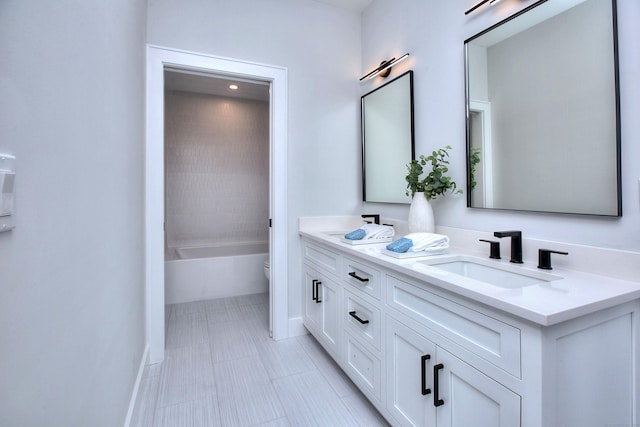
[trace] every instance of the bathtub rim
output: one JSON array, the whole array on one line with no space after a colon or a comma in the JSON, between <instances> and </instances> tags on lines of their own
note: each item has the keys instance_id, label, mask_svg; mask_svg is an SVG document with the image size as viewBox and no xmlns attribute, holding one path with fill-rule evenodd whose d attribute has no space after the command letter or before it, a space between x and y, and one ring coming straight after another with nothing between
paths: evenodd
<instances>
[{"instance_id":1,"label":"bathtub rim","mask_svg":"<svg viewBox=\"0 0 640 427\"><path fill-rule=\"evenodd\" d=\"M165 262L174 261L183 261L199 259L232 257L239 256L246 256L264 254L269 255L270 246L268 241L254 241L244 242L230 242L215 244L210 244L194 245L167 247L165 254ZM259 247L259 250L246 253L235 253L206 256L184 256L179 252L181 251L213 249L228 248L244 248L250 246Z\"/></svg>"}]
</instances>

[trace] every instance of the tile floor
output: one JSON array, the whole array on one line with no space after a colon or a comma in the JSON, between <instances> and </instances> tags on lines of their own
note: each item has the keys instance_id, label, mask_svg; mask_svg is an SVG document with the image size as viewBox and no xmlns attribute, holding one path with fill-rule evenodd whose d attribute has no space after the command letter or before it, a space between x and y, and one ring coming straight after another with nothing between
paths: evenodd
<instances>
[{"instance_id":1,"label":"tile floor","mask_svg":"<svg viewBox=\"0 0 640 427\"><path fill-rule=\"evenodd\" d=\"M138 427L271 426L388 426L385 421L322 348L310 335L275 342L268 337L268 294L251 295L167 306L166 357L163 363L146 367L140 388L140 395L131 426Z\"/></svg>"}]
</instances>

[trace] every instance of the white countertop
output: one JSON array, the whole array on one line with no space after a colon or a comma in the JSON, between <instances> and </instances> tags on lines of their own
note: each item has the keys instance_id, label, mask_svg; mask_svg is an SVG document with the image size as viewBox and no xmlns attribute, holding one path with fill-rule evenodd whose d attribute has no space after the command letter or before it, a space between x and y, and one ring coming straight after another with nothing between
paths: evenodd
<instances>
[{"instance_id":1,"label":"white countertop","mask_svg":"<svg viewBox=\"0 0 640 427\"><path fill-rule=\"evenodd\" d=\"M406 275L459 295L544 326L552 325L640 298L640 282L626 280L558 267L548 273L561 278L559 279L514 289L503 288L444 271L418 262L427 259L433 259L438 256L406 259L399 259L380 253L387 243L380 243L368 245L353 245L340 241L340 235L352 230L348 228L319 231L316 227L305 227L301 220L300 235L310 240L317 242L393 271ZM524 273L538 274L544 270L537 269L535 264L525 260L525 264L508 266ZM480 258L477 254L452 246L443 257L457 254L474 256ZM490 261L501 265L509 264L509 259Z\"/></svg>"}]
</instances>

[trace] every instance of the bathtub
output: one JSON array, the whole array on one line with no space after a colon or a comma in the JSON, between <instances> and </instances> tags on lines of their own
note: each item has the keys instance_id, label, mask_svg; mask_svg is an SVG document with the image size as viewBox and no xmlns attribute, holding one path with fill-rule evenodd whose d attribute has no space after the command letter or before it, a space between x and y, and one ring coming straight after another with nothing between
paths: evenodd
<instances>
[{"instance_id":1,"label":"bathtub","mask_svg":"<svg viewBox=\"0 0 640 427\"><path fill-rule=\"evenodd\" d=\"M170 259L165 262L165 304L171 304L236 296L257 293L263 293L268 291L268 282L264 274L264 263L268 258L268 242L254 242L231 244L224 246L190 247L178 247L170 251Z\"/></svg>"}]
</instances>

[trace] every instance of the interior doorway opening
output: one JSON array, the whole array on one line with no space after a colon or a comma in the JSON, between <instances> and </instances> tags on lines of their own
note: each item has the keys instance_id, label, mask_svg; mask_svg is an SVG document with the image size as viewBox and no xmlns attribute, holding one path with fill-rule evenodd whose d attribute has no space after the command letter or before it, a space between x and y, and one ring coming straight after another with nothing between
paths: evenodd
<instances>
[{"instance_id":1,"label":"interior doorway opening","mask_svg":"<svg viewBox=\"0 0 640 427\"><path fill-rule=\"evenodd\" d=\"M164 80L165 103L164 132L165 174L165 305L239 297L251 294L267 294L270 275L269 248L269 125L269 82L185 71L165 67ZM272 333L271 316L267 328Z\"/></svg>"},{"instance_id":2,"label":"interior doorway opening","mask_svg":"<svg viewBox=\"0 0 640 427\"><path fill-rule=\"evenodd\" d=\"M269 117L269 171L268 244L270 256L269 283L270 329L275 340L288 337L288 326L286 224L286 160L287 72L284 68L258 64L152 46L147 47L147 116L145 188L145 214L146 330L148 350L148 363L158 363L164 359L165 252L166 213L165 206L165 127L164 121L167 72L198 77L187 80L192 84L196 80L202 80L200 84L227 85L229 79L251 83L257 87L268 85Z\"/></svg>"}]
</instances>

